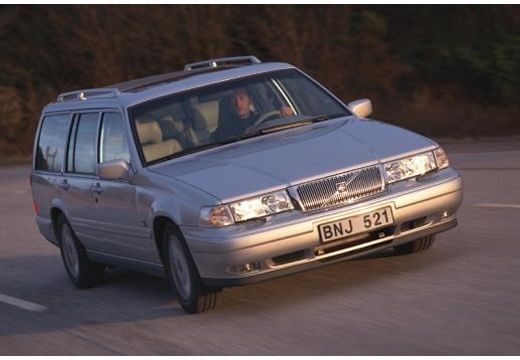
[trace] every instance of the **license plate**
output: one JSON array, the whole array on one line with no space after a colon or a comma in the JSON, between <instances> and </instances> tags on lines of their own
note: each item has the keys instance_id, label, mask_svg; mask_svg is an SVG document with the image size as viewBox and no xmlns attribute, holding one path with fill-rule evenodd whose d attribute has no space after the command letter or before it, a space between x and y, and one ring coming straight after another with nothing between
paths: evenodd
<instances>
[{"instance_id":1,"label":"license plate","mask_svg":"<svg viewBox=\"0 0 520 360\"><path fill-rule=\"evenodd\" d=\"M394 221L391 207L386 207L371 212L330 222L324 224L318 225L319 232L321 241L328 242L342 238L345 238L356 234L365 232L392 224Z\"/></svg>"}]
</instances>

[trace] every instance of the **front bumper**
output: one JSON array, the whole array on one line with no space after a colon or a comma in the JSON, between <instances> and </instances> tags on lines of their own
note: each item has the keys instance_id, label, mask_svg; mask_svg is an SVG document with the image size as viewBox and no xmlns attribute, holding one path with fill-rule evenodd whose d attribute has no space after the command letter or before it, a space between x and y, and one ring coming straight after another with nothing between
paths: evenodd
<instances>
[{"instance_id":1,"label":"front bumper","mask_svg":"<svg viewBox=\"0 0 520 360\"><path fill-rule=\"evenodd\" d=\"M450 168L425 176L421 181L411 180L389 186L385 192L374 198L355 204L343 206L331 209L312 211L305 213L297 210L276 215L266 219L253 221L222 228L208 228L184 226L181 228L200 275L207 286L228 286L241 285L265 280L343 260L357 257L414 240L418 238L448 230L457 224L456 213L462 201L462 180L455 170ZM324 244L320 240L317 225L373 211L389 205L394 216L394 224L368 233L355 235L355 239L343 239ZM244 264L252 264L247 269Z\"/></svg>"}]
</instances>

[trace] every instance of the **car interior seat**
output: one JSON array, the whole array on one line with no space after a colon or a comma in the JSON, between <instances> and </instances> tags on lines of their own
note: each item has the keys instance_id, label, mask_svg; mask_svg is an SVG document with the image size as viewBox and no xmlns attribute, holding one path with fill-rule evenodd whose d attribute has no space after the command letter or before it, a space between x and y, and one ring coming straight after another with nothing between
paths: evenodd
<instances>
[{"instance_id":1,"label":"car interior seat","mask_svg":"<svg viewBox=\"0 0 520 360\"><path fill-rule=\"evenodd\" d=\"M160 126L158 122L154 120L150 121L136 122L137 131L144 155L146 161L151 161L173 154L182 150L182 147L178 141L172 138L163 141L163 134Z\"/></svg>"},{"instance_id":2,"label":"car interior seat","mask_svg":"<svg viewBox=\"0 0 520 360\"><path fill-rule=\"evenodd\" d=\"M193 130L196 137L199 143L203 144L209 142L210 134L214 132L218 125L220 104L219 100L205 101L207 102L196 103L192 104L194 114L193 125Z\"/></svg>"},{"instance_id":3,"label":"car interior seat","mask_svg":"<svg viewBox=\"0 0 520 360\"><path fill-rule=\"evenodd\" d=\"M171 115L166 115L161 117L158 121L160 127L163 135L163 140L174 139L178 141L183 149L189 148L195 145L193 130L190 126L186 126L182 121L175 118Z\"/></svg>"}]
</instances>

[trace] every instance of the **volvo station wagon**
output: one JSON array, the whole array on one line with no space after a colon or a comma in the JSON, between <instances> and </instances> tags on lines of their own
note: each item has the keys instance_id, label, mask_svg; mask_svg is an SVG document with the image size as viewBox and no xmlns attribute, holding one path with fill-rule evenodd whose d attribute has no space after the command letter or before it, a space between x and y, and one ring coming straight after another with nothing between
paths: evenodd
<instances>
[{"instance_id":1,"label":"volvo station wagon","mask_svg":"<svg viewBox=\"0 0 520 360\"><path fill-rule=\"evenodd\" d=\"M254 55L210 60L189 64L181 71L118 83L107 87L74 91L61 94L43 109L35 141L31 185L37 224L42 235L59 248L68 277L77 288L87 288L101 282L107 266L122 267L166 277L182 307L191 314L213 309L222 288L257 282L392 248L398 254L414 253L432 247L435 235L456 226L458 209L462 200L462 180L450 165L446 152L431 139L389 124L368 119L372 111L371 100L365 99L344 103L316 81L290 64L277 62L260 62Z\"/></svg>"}]
</instances>

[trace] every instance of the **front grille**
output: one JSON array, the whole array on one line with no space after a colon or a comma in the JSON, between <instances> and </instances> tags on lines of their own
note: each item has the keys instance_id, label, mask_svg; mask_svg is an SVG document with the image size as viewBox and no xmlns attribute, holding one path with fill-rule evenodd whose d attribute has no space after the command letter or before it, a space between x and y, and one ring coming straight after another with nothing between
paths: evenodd
<instances>
[{"instance_id":1,"label":"front grille","mask_svg":"<svg viewBox=\"0 0 520 360\"><path fill-rule=\"evenodd\" d=\"M304 211L308 211L317 209L324 208L346 203L353 203L365 198L384 191L384 182L378 166L372 166L321 179L303 184L297 187L297 192L300 198Z\"/></svg>"}]
</instances>

